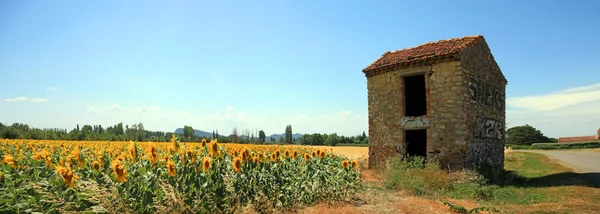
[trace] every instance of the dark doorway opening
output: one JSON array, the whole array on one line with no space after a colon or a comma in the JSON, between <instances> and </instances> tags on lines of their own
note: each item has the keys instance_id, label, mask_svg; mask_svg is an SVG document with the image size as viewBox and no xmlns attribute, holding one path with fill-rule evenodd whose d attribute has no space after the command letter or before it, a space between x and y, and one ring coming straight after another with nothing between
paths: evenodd
<instances>
[{"instance_id":1,"label":"dark doorway opening","mask_svg":"<svg viewBox=\"0 0 600 214\"><path fill-rule=\"evenodd\" d=\"M427 150L427 132L426 128L421 130L409 130L405 131L406 152L408 156L421 156L426 158L427 154L426 152Z\"/></svg>"},{"instance_id":2,"label":"dark doorway opening","mask_svg":"<svg viewBox=\"0 0 600 214\"><path fill-rule=\"evenodd\" d=\"M426 100L425 79L425 75L416 75L414 76L409 76L403 77L404 89L404 95L405 101L404 105L405 109L405 116L419 116L426 115Z\"/></svg>"}]
</instances>

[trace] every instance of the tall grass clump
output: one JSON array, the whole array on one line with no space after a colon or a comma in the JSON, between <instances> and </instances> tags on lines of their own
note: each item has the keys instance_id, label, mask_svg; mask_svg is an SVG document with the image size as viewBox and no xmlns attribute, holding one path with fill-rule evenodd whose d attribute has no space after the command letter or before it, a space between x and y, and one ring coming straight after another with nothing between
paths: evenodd
<instances>
[{"instance_id":1,"label":"tall grass clump","mask_svg":"<svg viewBox=\"0 0 600 214\"><path fill-rule=\"evenodd\" d=\"M488 185L488 180L481 175L474 171L465 169L461 171L452 172L442 169L438 161L427 161L422 157L406 157L402 158L398 157L388 159L385 171L386 178L384 184L387 189L398 189L405 190L417 195L422 195L443 196L461 199L479 199L486 200L492 198L494 190L500 187L496 185Z\"/></svg>"}]
</instances>

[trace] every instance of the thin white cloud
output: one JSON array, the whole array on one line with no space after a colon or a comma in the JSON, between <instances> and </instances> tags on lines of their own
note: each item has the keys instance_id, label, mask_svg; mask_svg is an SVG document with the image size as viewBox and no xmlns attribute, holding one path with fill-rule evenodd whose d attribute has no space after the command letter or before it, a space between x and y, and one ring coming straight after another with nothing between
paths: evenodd
<instances>
[{"instance_id":1,"label":"thin white cloud","mask_svg":"<svg viewBox=\"0 0 600 214\"><path fill-rule=\"evenodd\" d=\"M508 127L519 126L527 124L534 126L548 136L554 137L595 135L600 125L600 107L600 84L594 84L594 85L572 88L551 93L544 95L517 97L507 99L507 106L513 108L506 111Z\"/></svg>"},{"instance_id":2,"label":"thin white cloud","mask_svg":"<svg viewBox=\"0 0 600 214\"><path fill-rule=\"evenodd\" d=\"M268 135L284 133L286 125L290 124L294 133L337 133L343 135L357 135L367 130L367 117L350 111L345 111L331 112L327 114L315 114L301 113L294 115L290 115L282 116L272 112L268 114L253 114L247 113L231 105L226 106L222 109L218 109L212 112L190 112L172 109L164 109L157 105L123 106L116 104L111 105L90 105L86 106L87 113L83 118L91 124L101 124L112 125L121 122L125 124L131 124L142 122L147 130L151 130L172 131L185 125L189 125L196 129L207 131L218 130L220 134L230 134L234 127L241 132L247 130L264 130Z\"/></svg>"},{"instance_id":3,"label":"thin white cloud","mask_svg":"<svg viewBox=\"0 0 600 214\"><path fill-rule=\"evenodd\" d=\"M8 98L3 100L6 102L24 102L39 103L48 102L49 100L45 98L36 98L30 99L27 97L17 97L13 98Z\"/></svg>"},{"instance_id":4,"label":"thin white cloud","mask_svg":"<svg viewBox=\"0 0 600 214\"><path fill-rule=\"evenodd\" d=\"M565 107L589 102L600 101L600 84L594 84L594 85L572 88L543 95L529 96L510 98L506 99L507 106L513 108L533 111L537 112L542 111L553 111Z\"/></svg>"},{"instance_id":5,"label":"thin white cloud","mask_svg":"<svg viewBox=\"0 0 600 214\"><path fill-rule=\"evenodd\" d=\"M29 100L28 97L16 97L14 98L9 98L3 100L6 102L27 102Z\"/></svg>"}]
</instances>

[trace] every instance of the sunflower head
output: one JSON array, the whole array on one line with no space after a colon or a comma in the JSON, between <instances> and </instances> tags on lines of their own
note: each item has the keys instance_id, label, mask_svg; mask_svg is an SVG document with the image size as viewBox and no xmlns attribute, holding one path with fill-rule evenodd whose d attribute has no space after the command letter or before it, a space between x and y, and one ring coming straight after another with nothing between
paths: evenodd
<instances>
[{"instance_id":1,"label":"sunflower head","mask_svg":"<svg viewBox=\"0 0 600 214\"><path fill-rule=\"evenodd\" d=\"M176 174L176 167L174 163L175 162L169 161L167 163L168 174L172 177L174 177Z\"/></svg>"},{"instance_id":2,"label":"sunflower head","mask_svg":"<svg viewBox=\"0 0 600 214\"><path fill-rule=\"evenodd\" d=\"M70 167L65 167L59 166L56 168L56 172L60 174L62 176L65 187L74 187L74 180L79 177L72 173L72 171Z\"/></svg>"},{"instance_id":3,"label":"sunflower head","mask_svg":"<svg viewBox=\"0 0 600 214\"><path fill-rule=\"evenodd\" d=\"M358 162L356 160L352 160L350 163L352 169L358 169Z\"/></svg>"},{"instance_id":4,"label":"sunflower head","mask_svg":"<svg viewBox=\"0 0 600 214\"><path fill-rule=\"evenodd\" d=\"M313 156L311 157L316 157L316 155L317 155L315 151L312 151L311 155Z\"/></svg>"},{"instance_id":5,"label":"sunflower head","mask_svg":"<svg viewBox=\"0 0 600 214\"><path fill-rule=\"evenodd\" d=\"M49 156L48 155L45 159L45 164L49 169L52 165L52 158Z\"/></svg>"},{"instance_id":6,"label":"sunflower head","mask_svg":"<svg viewBox=\"0 0 600 214\"><path fill-rule=\"evenodd\" d=\"M306 162L310 161L311 158L309 154L305 153L303 154L305 155L303 155Z\"/></svg>"},{"instance_id":7,"label":"sunflower head","mask_svg":"<svg viewBox=\"0 0 600 214\"><path fill-rule=\"evenodd\" d=\"M150 144L149 149L149 155L148 153L149 159L151 164L155 164L158 160L157 150L155 145L154 144Z\"/></svg>"},{"instance_id":8,"label":"sunflower head","mask_svg":"<svg viewBox=\"0 0 600 214\"><path fill-rule=\"evenodd\" d=\"M321 151L319 148L316 152L317 156L320 156L321 152Z\"/></svg>"},{"instance_id":9,"label":"sunflower head","mask_svg":"<svg viewBox=\"0 0 600 214\"><path fill-rule=\"evenodd\" d=\"M242 159L244 160L248 160L250 157L250 153L248 149L247 148L243 148L241 152Z\"/></svg>"},{"instance_id":10,"label":"sunflower head","mask_svg":"<svg viewBox=\"0 0 600 214\"><path fill-rule=\"evenodd\" d=\"M124 165L119 160L115 160L113 163L113 172L115 176L117 182L118 182L122 183L126 181L128 173L126 170Z\"/></svg>"},{"instance_id":11,"label":"sunflower head","mask_svg":"<svg viewBox=\"0 0 600 214\"><path fill-rule=\"evenodd\" d=\"M195 162L195 153L192 151L187 151L187 154L191 161L191 162Z\"/></svg>"},{"instance_id":12,"label":"sunflower head","mask_svg":"<svg viewBox=\"0 0 600 214\"><path fill-rule=\"evenodd\" d=\"M234 169L237 173L240 173L241 172L242 160L240 158L236 157L234 157L232 163L232 165Z\"/></svg>"},{"instance_id":13,"label":"sunflower head","mask_svg":"<svg viewBox=\"0 0 600 214\"><path fill-rule=\"evenodd\" d=\"M6 154L4 157L4 162L6 163L14 169L17 167L14 157L10 154Z\"/></svg>"},{"instance_id":14,"label":"sunflower head","mask_svg":"<svg viewBox=\"0 0 600 214\"><path fill-rule=\"evenodd\" d=\"M344 169L348 168L349 162L347 160L343 160L345 161L342 161L342 166Z\"/></svg>"},{"instance_id":15,"label":"sunflower head","mask_svg":"<svg viewBox=\"0 0 600 214\"><path fill-rule=\"evenodd\" d=\"M284 152L284 156L285 158L289 158L290 156L290 151L286 149Z\"/></svg>"},{"instance_id":16,"label":"sunflower head","mask_svg":"<svg viewBox=\"0 0 600 214\"><path fill-rule=\"evenodd\" d=\"M301 172L303 175L306 174L306 170L302 170L302 172Z\"/></svg>"},{"instance_id":17,"label":"sunflower head","mask_svg":"<svg viewBox=\"0 0 600 214\"><path fill-rule=\"evenodd\" d=\"M96 160L95 159L92 163L92 168L97 171L100 169L100 163Z\"/></svg>"},{"instance_id":18,"label":"sunflower head","mask_svg":"<svg viewBox=\"0 0 600 214\"><path fill-rule=\"evenodd\" d=\"M274 154L275 154L275 159L278 159L280 156L280 151L277 149Z\"/></svg>"},{"instance_id":19,"label":"sunflower head","mask_svg":"<svg viewBox=\"0 0 600 214\"><path fill-rule=\"evenodd\" d=\"M212 143L211 146L211 152L213 155L214 156L220 155L219 154L219 146L217 142L216 141Z\"/></svg>"},{"instance_id":20,"label":"sunflower head","mask_svg":"<svg viewBox=\"0 0 600 214\"><path fill-rule=\"evenodd\" d=\"M322 152L321 150L319 156L322 158L324 158L326 154L326 152L324 149Z\"/></svg>"},{"instance_id":21,"label":"sunflower head","mask_svg":"<svg viewBox=\"0 0 600 214\"><path fill-rule=\"evenodd\" d=\"M208 157L204 157L202 161L202 167L205 172L209 170L211 166L211 163L209 158Z\"/></svg>"},{"instance_id":22,"label":"sunflower head","mask_svg":"<svg viewBox=\"0 0 600 214\"><path fill-rule=\"evenodd\" d=\"M136 161L137 155L137 150L134 144L134 143L131 142L128 147L128 151L129 157L132 161Z\"/></svg>"},{"instance_id":23,"label":"sunflower head","mask_svg":"<svg viewBox=\"0 0 600 214\"><path fill-rule=\"evenodd\" d=\"M297 158L298 154L297 150L294 150L292 153L292 158L295 158L293 159Z\"/></svg>"}]
</instances>

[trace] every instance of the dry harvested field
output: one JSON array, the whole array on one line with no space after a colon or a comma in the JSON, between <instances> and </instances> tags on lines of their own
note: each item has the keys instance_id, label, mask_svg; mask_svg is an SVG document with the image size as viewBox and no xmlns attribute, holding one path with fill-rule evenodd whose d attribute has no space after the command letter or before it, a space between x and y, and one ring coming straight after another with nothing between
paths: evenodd
<instances>
[{"instance_id":1,"label":"dry harvested field","mask_svg":"<svg viewBox=\"0 0 600 214\"><path fill-rule=\"evenodd\" d=\"M368 156L368 147L352 147L338 146L334 147L330 146L313 146L314 148L321 149L325 149L328 151L335 153L339 153L339 154L351 159L366 159Z\"/></svg>"}]
</instances>

